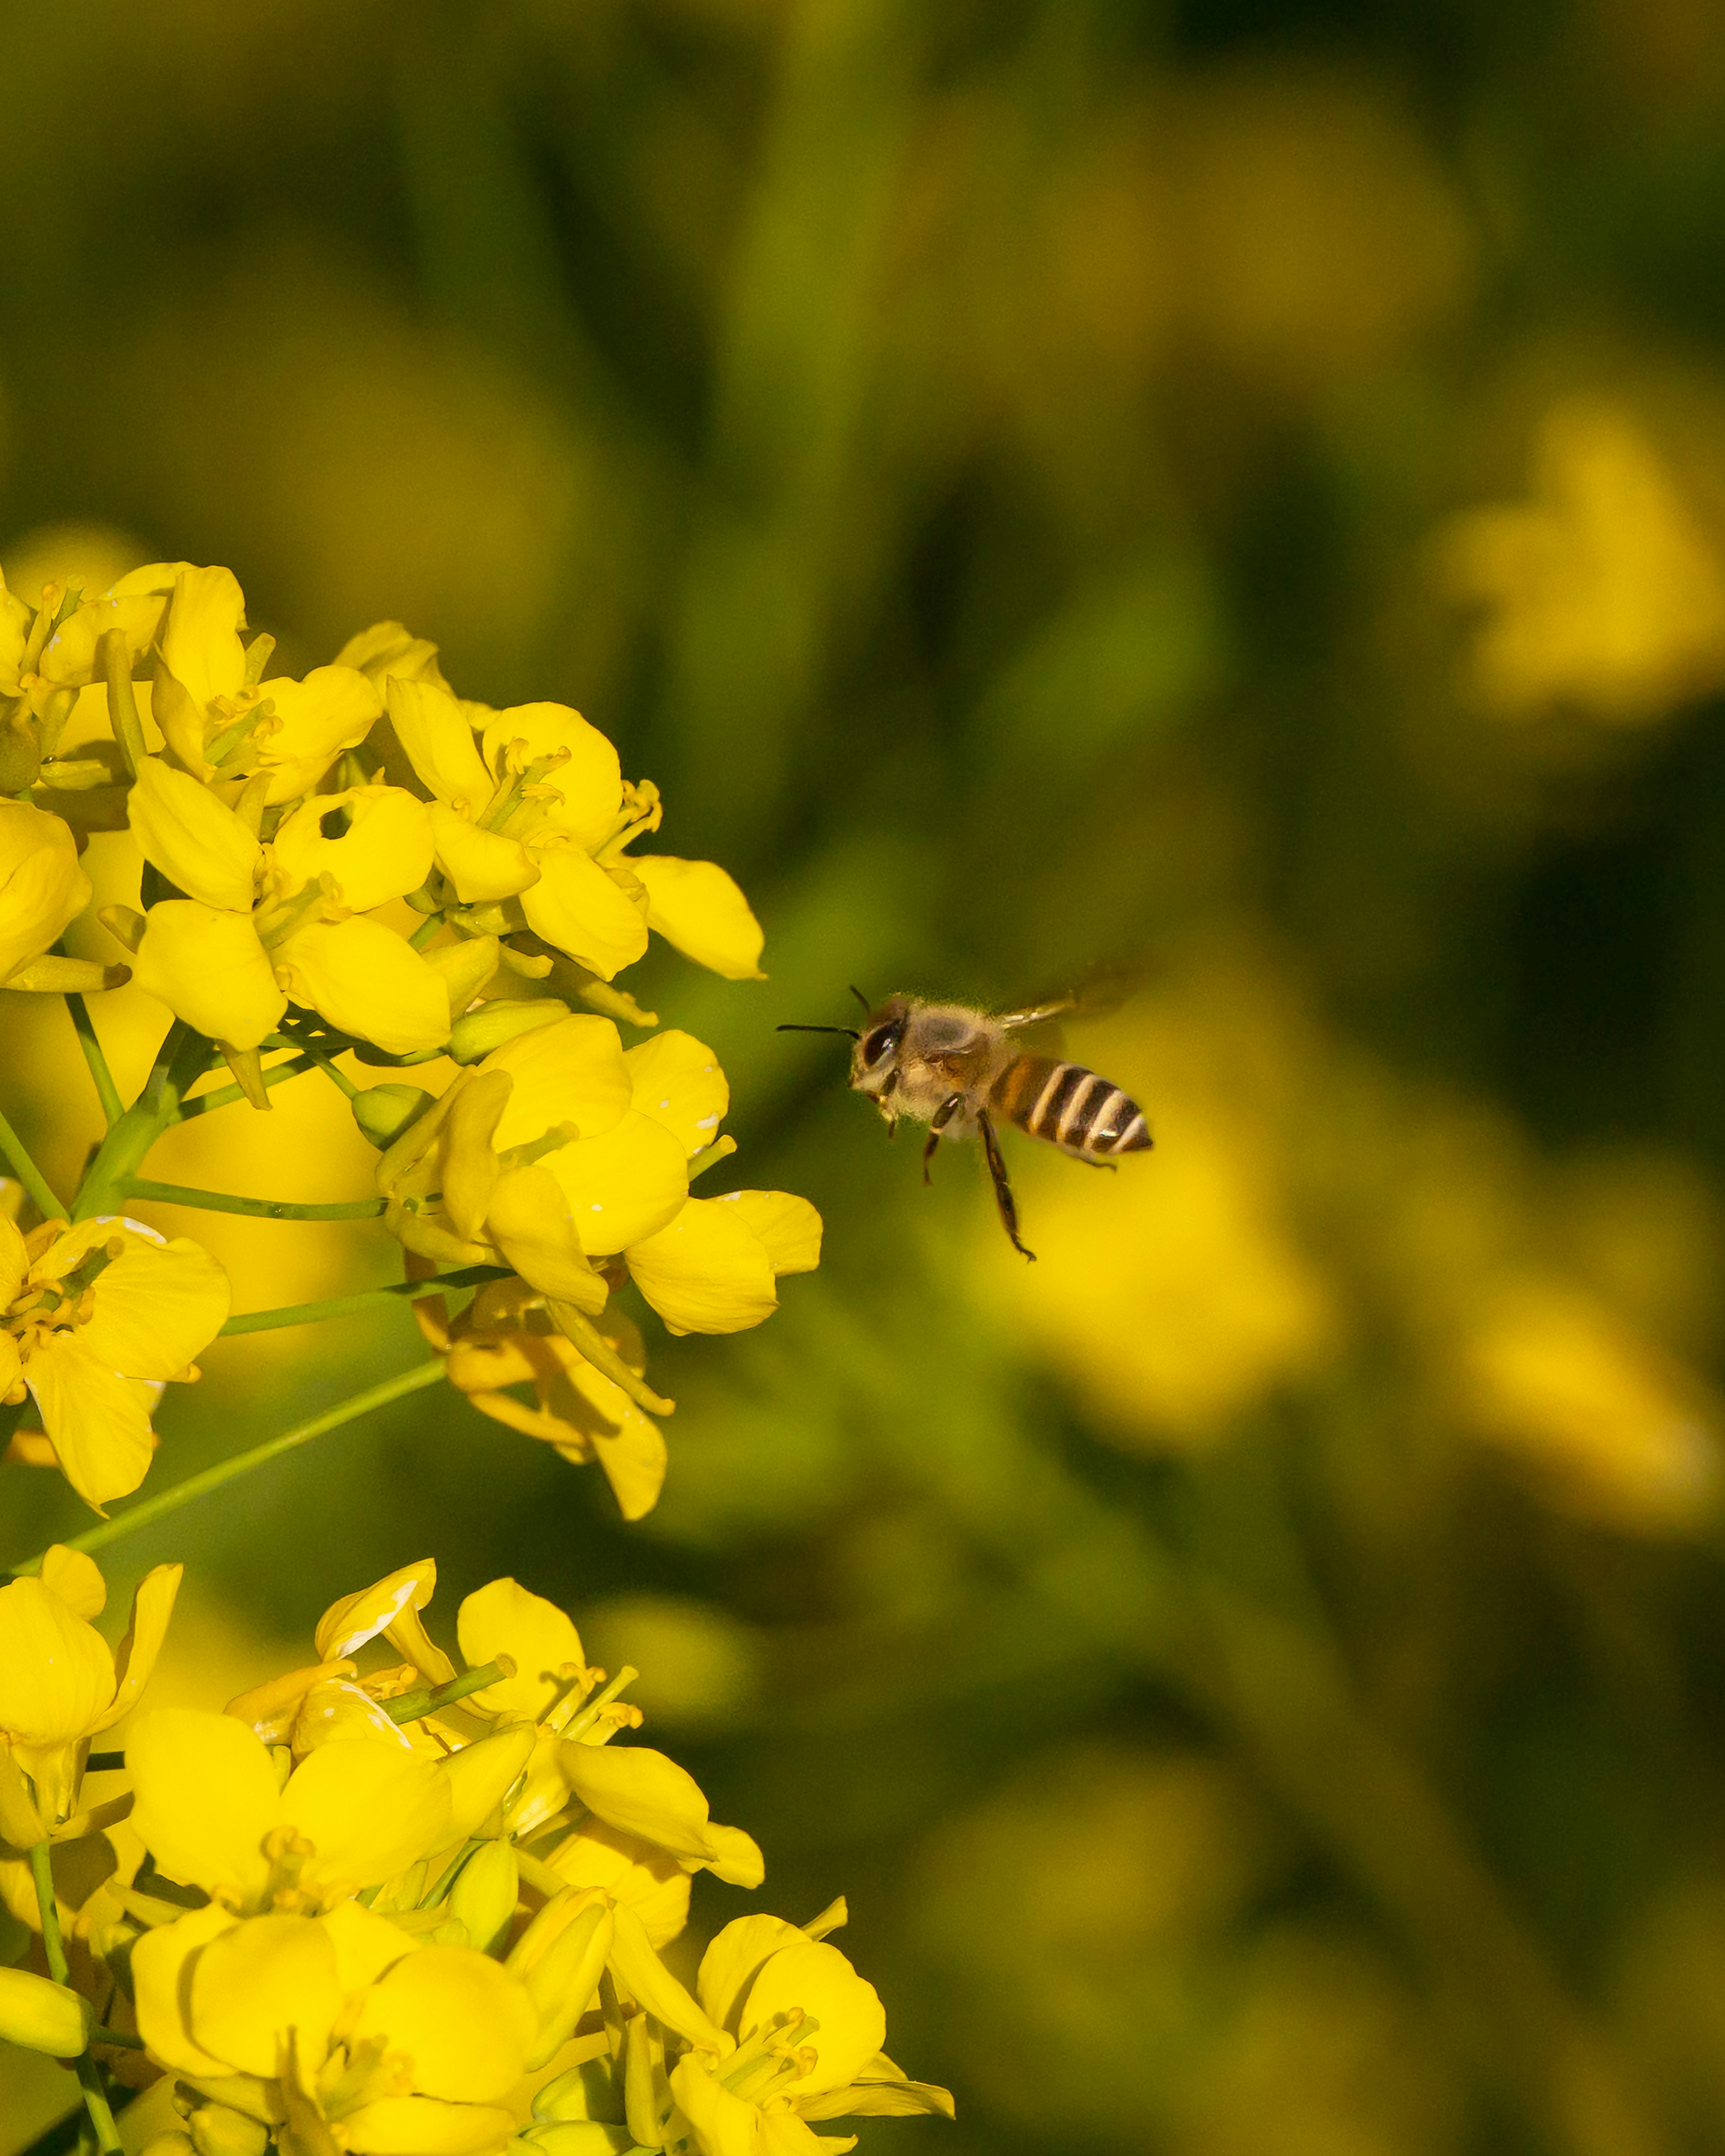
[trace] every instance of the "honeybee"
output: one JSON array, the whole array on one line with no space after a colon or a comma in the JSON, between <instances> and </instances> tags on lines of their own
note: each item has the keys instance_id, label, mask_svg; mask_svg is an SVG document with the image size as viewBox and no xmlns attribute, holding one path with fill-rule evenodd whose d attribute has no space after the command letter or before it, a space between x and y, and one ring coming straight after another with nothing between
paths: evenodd
<instances>
[{"instance_id":1,"label":"honeybee","mask_svg":"<svg viewBox=\"0 0 1725 2156\"><path fill-rule=\"evenodd\" d=\"M854 1040L849 1083L875 1102L892 1132L901 1117L930 1126L922 1155L923 1180L928 1183L932 1159L943 1139L981 1136L1003 1226L1014 1248L1030 1260L1035 1256L1020 1240L1016 1204L993 1123L996 1115L1090 1165L1113 1168L1117 1155L1148 1149L1153 1142L1143 1113L1122 1089L1078 1063L1027 1051L1015 1036L1076 1006L1073 998L999 1014L896 994L877 1009L853 988L867 1015L862 1028L785 1024L778 1029L842 1034Z\"/></svg>"}]
</instances>

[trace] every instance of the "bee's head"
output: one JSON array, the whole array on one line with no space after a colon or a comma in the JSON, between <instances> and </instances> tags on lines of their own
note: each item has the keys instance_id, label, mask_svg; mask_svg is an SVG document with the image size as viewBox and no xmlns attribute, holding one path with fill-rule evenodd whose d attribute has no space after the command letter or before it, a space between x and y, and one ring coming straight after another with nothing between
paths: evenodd
<instances>
[{"instance_id":1,"label":"bee's head","mask_svg":"<svg viewBox=\"0 0 1725 2156\"><path fill-rule=\"evenodd\" d=\"M895 996L868 1016L852 1054L850 1079L853 1088L878 1096L896 1070L899 1050L909 1014L909 1007L904 997Z\"/></svg>"}]
</instances>

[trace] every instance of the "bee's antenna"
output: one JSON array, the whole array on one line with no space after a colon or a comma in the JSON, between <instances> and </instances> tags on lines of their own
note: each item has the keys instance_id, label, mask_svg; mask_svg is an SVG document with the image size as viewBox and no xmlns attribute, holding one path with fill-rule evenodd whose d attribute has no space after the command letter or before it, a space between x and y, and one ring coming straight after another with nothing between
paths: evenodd
<instances>
[{"instance_id":1,"label":"bee's antenna","mask_svg":"<svg viewBox=\"0 0 1725 2156\"><path fill-rule=\"evenodd\" d=\"M841 1026L814 1024L781 1024L775 1029L779 1031L799 1031L814 1033L843 1034L855 1041L861 1037L857 1029Z\"/></svg>"},{"instance_id":2,"label":"bee's antenna","mask_svg":"<svg viewBox=\"0 0 1725 2156\"><path fill-rule=\"evenodd\" d=\"M874 1006L870 999L852 983L849 991L859 1001L865 1014L872 1014Z\"/></svg>"}]
</instances>

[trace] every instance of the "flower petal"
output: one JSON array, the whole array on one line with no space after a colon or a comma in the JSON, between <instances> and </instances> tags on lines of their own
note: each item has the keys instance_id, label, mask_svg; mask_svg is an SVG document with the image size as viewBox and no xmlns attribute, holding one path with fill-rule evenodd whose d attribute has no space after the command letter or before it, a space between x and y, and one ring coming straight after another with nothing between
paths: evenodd
<instances>
[{"instance_id":1,"label":"flower petal","mask_svg":"<svg viewBox=\"0 0 1725 2156\"><path fill-rule=\"evenodd\" d=\"M609 1255L636 1245L675 1218L686 1202L687 1163L682 1144L663 1125L633 1111L603 1136L569 1144L547 1157L543 1163L567 1197L583 1250L593 1256Z\"/></svg>"},{"instance_id":2,"label":"flower petal","mask_svg":"<svg viewBox=\"0 0 1725 2156\"><path fill-rule=\"evenodd\" d=\"M428 2097L408 2096L382 2098L343 2115L341 2144L356 2156L491 2156L491 2152L502 2150L516 2133L517 2123L512 2111L489 2106L449 2103Z\"/></svg>"},{"instance_id":3,"label":"flower petal","mask_svg":"<svg viewBox=\"0 0 1725 2156\"><path fill-rule=\"evenodd\" d=\"M261 683L258 696L271 703L276 724L270 729L261 728L254 735L259 766L272 774L265 800L269 806L292 800L314 785L340 752L362 742L382 711L382 696L362 672L344 665L314 668L302 680L273 679Z\"/></svg>"},{"instance_id":4,"label":"flower petal","mask_svg":"<svg viewBox=\"0 0 1725 2156\"><path fill-rule=\"evenodd\" d=\"M620 767L615 746L576 710L555 702L541 701L494 712L481 737L484 758L494 771L502 772L504 754L512 743L523 742L527 761L540 760L564 751L567 759L537 783L555 797L544 804L545 820L569 834L578 847L587 849L601 844L615 829L623 799Z\"/></svg>"},{"instance_id":5,"label":"flower petal","mask_svg":"<svg viewBox=\"0 0 1725 2156\"><path fill-rule=\"evenodd\" d=\"M736 2034L739 2028L742 2004L757 1974L773 1953L806 1940L806 1934L784 1919L764 1912L733 1919L720 1930L703 1953L696 1980L697 1992L704 2009L715 2021Z\"/></svg>"},{"instance_id":6,"label":"flower petal","mask_svg":"<svg viewBox=\"0 0 1725 2156\"><path fill-rule=\"evenodd\" d=\"M393 1054L439 1047L448 1037L451 1020L443 979L399 934L377 921L357 917L335 923L311 922L290 935L276 950L277 971L294 1002L315 1009L336 1028Z\"/></svg>"},{"instance_id":7,"label":"flower petal","mask_svg":"<svg viewBox=\"0 0 1725 2156\"><path fill-rule=\"evenodd\" d=\"M260 1892L270 1870L260 1844L281 1815L281 1803L269 1752L249 1727L225 1714L168 1707L144 1713L131 1727L126 1747L127 1767L137 1796L131 1823L168 1877L215 1892L220 1887L249 1898Z\"/></svg>"},{"instance_id":8,"label":"flower petal","mask_svg":"<svg viewBox=\"0 0 1725 2156\"><path fill-rule=\"evenodd\" d=\"M138 2025L150 2053L171 2071L203 2078L219 2076L228 2071L228 2062L208 2052L193 2041L187 2020L190 1996L189 1969L212 1940L234 1928L238 1920L222 1905L213 1903L171 1923L145 1933L133 1946L131 1967Z\"/></svg>"},{"instance_id":9,"label":"flower petal","mask_svg":"<svg viewBox=\"0 0 1725 2156\"><path fill-rule=\"evenodd\" d=\"M429 803L428 813L437 857L464 904L506 898L524 891L538 879L540 871L525 847L516 839L484 829L440 801Z\"/></svg>"},{"instance_id":10,"label":"flower petal","mask_svg":"<svg viewBox=\"0 0 1725 2156\"><path fill-rule=\"evenodd\" d=\"M247 912L223 911L196 901L164 901L148 910L145 933L133 963L134 983L155 996L194 1029L241 1050L258 1046L277 1025L288 1004Z\"/></svg>"},{"instance_id":11,"label":"flower petal","mask_svg":"<svg viewBox=\"0 0 1725 2156\"><path fill-rule=\"evenodd\" d=\"M566 1195L555 1178L541 1164L505 1169L491 1193L485 1218L486 1232L512 1269L542 1295L572 1302L588 1314L597 1314L606 1301L607 1286L583 1254Z\"/></svg>"},{"instance_id":12,"label":"flower petal","mask_svg":"<svg viewBox=\"0 0 1725 2156\"><path fill-rule=\"evenodd\" d=\"M537 2029L537 2018L523 1986L496 1962L470 1947L430 1945L397 1963L366 1994L353 2031L357 2042L381 2038L389 2051L403 2053L410 2060L414 2091L433 2097L470 2103L495 2102L506 2096L524 2070Z\"/></svg>"},{"instance_id":13,"label":"flower petal","mask_svg":"<svg viewBox=\"0 0 1725 2156\"><path fill-rule=\"evenodd\" d=\"M819 1263L823 1228L821 1215L808 1200L792 1194L741 1189L715 1201L732 1207L762 1241L776 1276L816 1270Z\"/></svg>"},{"instance_id":14,"label":"flower petal","mask_svg":"<svg viewBox=\"0 0 1725 2156\"><path fill-rule=\"evenodd\" d=\"M435 1763L384 1744L354 1740L326 1745L315 1751L291 1775L280 1798L281 1818L311 1840L316 1851L302 1874L305 1882L331 1900L394 1876L438 1844L447 1827L449 1793Z\"/></svg>"},{"instance_id":15,"label":"flower petal","mask_svg":"<svg viewBox=\"0 0 1725 2156\"><path fill-rule=\"evenodd\" d=\"M537 1722L570 1688L570 1679L585 1671L584 1653L577 1628L563 1609L507 1577L492 1581L465 1598L458 1614L458 1639L466 1666L476 1668L506 1653L516 1661L517 1673L473 1694L473 1705L489 1714L516 1716Z\"/></svg>"},{"instance_id":16,"label":"flower petal","mask_svg":"<svg viewBox=\"0 0 1725 2156\"><path fill-rule=\"evenodd\" d=\"M183 1571L183 1566L177 1563L152 1567L135 1593L130 1624L116 1658L116 1681L112 1703L95 1725L97 1731L110 1727L135 1705L156 1665L171 1617Z\"/></svg>"},{"instance_id":17,"label":"flower petal","mask_svg":"<svg viewBox=\"0 0 1725 2156\"><path fill-rule=\"evenodd\" d=\"M91 1314L78 1334L93 1356L129 1378L169 1380L187 1368L218 1333L230 1311L231 1289L227 1276L213 1258L188 1238L177 1238L162 1249L136 1240L99 1275L93 1286Z\"/></svg>"},{"instance_id":18,"label":"flower petal","mask_svg":"<svg viewBox=\"0 0 1725 2156\"><path fill-rule=\"evenodd\" d=\"M520 901L530 928L606 981L644 955L649 942L645 911L623 885L578 847L529 844L532 858L540 871L540 880L521 895Z\"/></svg>"},{"instance_id":19,"label":"flower petal","mask_svg":"<svg viewBox=\"0 0 1725 2156\"><path fill-rule=\"evenodd\" d=\"M726 2090L699 2057L691 2055L681 2059L670 2074L670 2087L701 2156L760 2156L762 2114L757 2107Z\"/></svg>"},{"instance_id":20,"label":"flower petal","mask_svg":"<svg viewBox=\"0 0 1725 2156\"><path fill-rule=\"evenodd\" d=\"M239 2071L268 2079L280 2075L289 2032L296 2039L301 2063L315 2073L327 2052L330 2033L342 2004L335 1947L319 1921L303 1915L270 1912L249 1918L213 1938L190 1965L188 2026L194 2042Z\"/></svg>"},{"instance_id":21,"label":"flower petal","mask_svg":"<svg viewBox=\"0 0 1725 2156\"><path fill-rule=\"evenodd\" d=\"M0 800L0 983L45 951L90 901L94 887L79 863L73 833L60 818L28 803Z\"/></svg>"},{"instance_id":22,"label":"flower petal","mask_svg":"<svg viewBox=\"0 0 1725 2156\"><path fill-rule=\"evenodd\" d=\"M95 1509L136 1488L148 1470L153 1450L148 1411L126 1378L92 1356L75 1335L61 1334L39 1345L25 1363L24 1374L46 1433L69 1483Z\"/></svg>"},{"instance_id":23,"label":"flower petal","mask_svg":"<svg viewBox=\"0 0 1725 2156\"><path fill-rule=\"evenodd\" d=\"M356 1901L340 1902L321 1919L336 1949L339 1982L345 1996L363 1990L408 1953L417 1950L417 1942L394 1923Z\"/></svg>"},{"instance_id":24,"label":"flower petal","mask_svg":"<svg viewBox=\"0 0 1725 2156\"><path fill-rule=\"evenodd\" d=\"M595 1016L572 1015L516 1036L485 1057L480 1071L506 1070L513 1081L511 1097L493 1137L500 1151L536 1139L557 1123L571 1122L583 1141L613 1131L630 1110L632 1086L618 1029L613 1020Z\"/></svg>"},{"instance_id":25,"label":"flower petal","mask_svg":"<svg viewBox=\"0 0 1725 2156\"><path fill-rule=\"evenodd\" d=\"M771 1314L778 1301L775 1276L768 1249L741 1211L725 1199L691 1199L666 1226L629 1245L625 1255L632 1277L644 1296L673 1330L682 1332L726 1333L756 1326Z\"/></svg>"},{"instance_id":26,"label":"flower petal","mask_svg":"<svg viewBox=\"0 0 1725 2156\"><path fill-rule=\"evenodd\" d=\"M180 891L207 905L237 913L251 910L263 852L257 839L232 809L196 779L151 756L142 759L126 807L131 834L147 860Z\"/></svg>"},{"instance_id":27,"label":"flower petal","mask_svg":"<svg viewBox=\"0 0 1725 2156\"><path fill-rule=\"evenodd\" d=\"M396 735L419 778L439 800L454 806L465 806L473 819L483 813L495 792L495 783L480 756L470 727L454 696L439 681L390 676L386 687L387 706Z\"/></svg>"},{"instance_id":28,"label":"flower petal","mask_svg":"<svg viewBox=\"0 0 1725 2156\"><path fill-rule=\"evenodd\" d=\"M435 1561L429 1558L398 1569L369 1587L338 1600L325 1610L316 1629L315 1643L321 1661L327 1662L345 1658L393 1625L403 1612L423 1610L434 1594L437 1576Z\"/></svg>"},{"instance_id":29,"label":"flower petal","mask_svg":"<svg viewBox=\"0 0 1725 2156\"><path fill-rule=\"evenodd\" d=\"M629 865L648 891L648 924L685 956L728 979L763 979L758 963L765 937L740 888L726 871L714 864L661 855L629 856Z\"/></svg>"},{"instance_id":30,"label":"flower petal","mask_svg":"<svg viewBox=\"0 0 1725 2156\"><path fill-rule=\"evenodd\" d=\"M0 1733L31 1748L45 1748L76 1741L90 1732L113 1697L115 1678L112 1654L91 1625L40 1578L21 1578L0 1589Z\"/></svg>"},{"instance_id":31,"label":"flower petal","mask_svg":"<svg viewBox=\"0 0 1725 2156\"><path fill-rule=\"evenodd\" d=\"M772 1954L752 1984L741 2012L739 2034L742 2041L776 2014L799 2006L819 2025L808 2041L819 2054L813 2071L793 2085L793 2095L811 2095L853 2082L861 2067L883 2048L886 2039L886 2014L874 1987L856 1974L845 1956L833 1946L804 1938ZM793 2033L788 2041L802 2041Z\"/></svg>"},{"instance_id":32,"label":"flower petal","mask_svg":"<svg viewBox=\"0 0 1725 2156\"><path fill-rule=\"evenodd\" d=\"M685 1032L666 1029L624 1052L633 1085L633 1106L678 1136L691 1158L711 1144L729 1105L729 1086L712 1050Z\"/></svg>"},{"instance_id":33,"label":"flower petal","mask_svg":"<svg viewBox=\"0 0 1725 2156\"><path fill-rule=\"evenodd\" d=\"M105 1606L108 1590L99 1568L87 1553L56 1543L44 1554L37 1578L79 1617L92 1621Z\"/></svg>"},{"instance_id":34,"label":"flower petal","mask_svg":"<svg viewBox=\"0 0 1725 2156\"><path fill-rule=\"evenodd\" d=\"M220 567L186 567L177 574L161 639L162 655L168 669L203 708L217 697L236 697L245 686L246 654L239 632L245 624L244 593L231 570Z\"/></svg>"},{"instance_id":35,"label":"flower petal","mask_svg":"<svg viewBox=\"0 0 1725 2156\"><path fill-rule=\"evenodd\" d=\"M686 1922L691 1893L691 1875L669 1852L591 1817L552 1851L546 1861L558 1876L577 1888L599 1888L613 1899L628 1903L641 1920L651 1945L660 1948L680 1933Z\"/></svg>"},{"instance_id":36,"label":"flower petal","mask_svg":"<svg viewBox=\"0 0 1725 2156\"><path fill-rule=\"evenodd\" d=\"M368 784L309 799L283 822L273 843L276 859L297 887L327 871L339 886L341 900L355 913L363 913L419 887L430 872L433 858L431 827L425 804L401 788Z\"/></svg>"}]
</instances>

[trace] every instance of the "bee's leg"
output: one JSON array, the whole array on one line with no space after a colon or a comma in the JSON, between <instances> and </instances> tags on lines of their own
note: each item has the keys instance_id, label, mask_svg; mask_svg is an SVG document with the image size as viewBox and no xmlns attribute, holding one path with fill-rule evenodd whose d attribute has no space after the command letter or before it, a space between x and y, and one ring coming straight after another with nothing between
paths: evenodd
<instances>
[{"instance_id":1,"label":"bee's leg","mask_svg":"<svg viewBox=\"0 0 1725 2156\"><path fill-rule=\"evenodd\" d=\"M1028 1250L1019 1238L1017 1209L1004 1163L991 1121L985 1111L978 1111L976 1122L983 1140L1002 1224L1014 1248L1032 1262L1036 1255Z\"/></svg>"},{"instance_id":2,"label":"bee's leg","mask_svg":"<svg viewBox=\"0 0 1725 2156\"><path fill-rule=\"evenodd\" d=\"M899 1072L895 1069L888 1076L878 1097L880 1111L887 1122L889 1139L896 1137L899 1118L891 1109L889 1104L899 1082Z\"/></svg>"},{"instance_id":3,"label":"bee's leg","mask_svg":"<svg viewBox=\"0 0 1725 2156\"><path fill-rule=\"evenodd\" d=\"M922 1153L922 1178L926 1186L931 1183L930 1168L945 1127L964 1105L964 1095L955 1092L941 1103L932 1116L930 1132Z\"/></svg>"}]
</instances>

